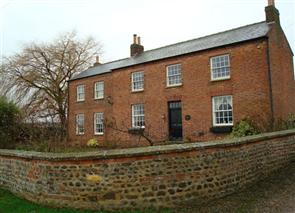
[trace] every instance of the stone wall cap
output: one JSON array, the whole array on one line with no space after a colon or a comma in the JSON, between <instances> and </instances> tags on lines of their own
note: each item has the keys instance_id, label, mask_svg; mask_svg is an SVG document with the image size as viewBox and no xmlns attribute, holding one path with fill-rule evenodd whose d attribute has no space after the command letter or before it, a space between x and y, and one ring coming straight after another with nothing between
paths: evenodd
<instances>
[{"instance_id":1,"label":"stone wall cap","mask_svg":"<svg viewBox=\"0 0 295 213\"><path fill-rule=\"evenodd\" d=\"M290 129L292 130L287 130L256 135L239 138L221 140L217 141L197 142L191 143L177 144L154 146L144 147L130 148L120 149L102 150L87 152L60 153L52 153L29 151L0 149L0 156L12 157L19 158L24 158L30 160L40 160L53 161L68 160L72 161L81 160L88 160L107 159L118 158L133 157L154 155L161 154L175 153L191 151L196 150L202 150L216 148L224 148L229 147L240 146L246 144L258 142L260 141L295 135L295 129Z\"/></svg>"}]
</instances>

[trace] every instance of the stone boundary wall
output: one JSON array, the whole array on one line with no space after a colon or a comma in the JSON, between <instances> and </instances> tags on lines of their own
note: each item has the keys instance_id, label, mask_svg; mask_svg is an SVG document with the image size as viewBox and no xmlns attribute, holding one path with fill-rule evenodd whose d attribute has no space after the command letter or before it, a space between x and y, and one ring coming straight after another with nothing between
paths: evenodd
<instances>
[{"instance_id":1,"label":"stone boundary wall","mask_svg":"<svg viewBox=\"0 0 295 213\"><path fill-rule=\"evenodd\" d=\"M99 210L112 210L173 208L186 205L186 203L197 204L232 193L267 176L274 171L295 160L295 130L287 130L237 139L220 141L171 145L102 151L83 153L72 153L60 154L7 150L0 150L0 186L7 189L16 194L34 202L53 206Z\"/></svg>"}]
</instances>

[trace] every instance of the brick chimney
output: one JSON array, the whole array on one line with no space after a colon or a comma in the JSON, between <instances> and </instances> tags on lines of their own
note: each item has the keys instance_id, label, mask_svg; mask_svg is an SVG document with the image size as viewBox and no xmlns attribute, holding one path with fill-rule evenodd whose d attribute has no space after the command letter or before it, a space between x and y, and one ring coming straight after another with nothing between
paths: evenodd
<instances>
[{"instance_id":1,"label":"brick chimney","mask_svg":"<svg viewBox=\"0 0 295 213\"><path fill-rule=\"evenodd\" d=\"M275 8L275 0L268 0L268 5L269 6L265 7L266 18L266 22L271 23L269 22L274 22L280 25L279 11Z\"/></svg>"},{"instance_id":2,"label":"brick chimney","mask_svg":"<svg viewBox=\"0 0 295 213\"><path fill-rule=\"evenodd\" d=\"M100 62L98 54L96 57L96 62L92 65L95 66L102 64Z\"/></svg>"},{"instance_id":3,"label":"brick chimney","mask_svg":"<svg viewBox=\"0 0 295 213\"><path fill-rule=\"evenodd\" d=\"M141 45L140 37L138 37L135 33L133 36L133 44L130 45L130 53L131 57L136 56L140 54L144 51L144 46Z\"/></svg>"}]
</instances>

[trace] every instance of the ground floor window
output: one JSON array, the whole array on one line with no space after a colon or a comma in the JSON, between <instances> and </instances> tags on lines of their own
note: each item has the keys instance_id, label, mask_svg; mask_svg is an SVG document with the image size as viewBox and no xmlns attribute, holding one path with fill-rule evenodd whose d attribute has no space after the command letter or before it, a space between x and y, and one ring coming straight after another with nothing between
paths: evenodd
<instances>
[{"instance_id":1,"label":"ground floor window","mask_svg":"<svg viewBox=\"0 0 295 213\"><path fill-rule=\"evenodd\" d=\"M214 126L218 126L233 125L233 111L232 96L230 95L226 96L217 96L212 98L213 110L213 124Z\"/></svg>"},{"instance_id":2,"label":"ground floor window","mask_svg":"<svg viewBox=\"0 0 295 213\"><path fill-rule=\"evenodd\" d=\"M94 134L97 135L102 135L104 132L103 117L103 113L94 113Z\"/></svg>"},{"instance_id":3,"label":"ground floor window","mask_svg":"<svg viewBox=\"0 0 295 213\"><path fill-rule=\"evenodd\" d=\"M132 105L132 127L135 128L144 128L145 126L145 120L144 109L144 105L142 104L136 104Z\"/></svg>"},{"instance_id":4,"label":"ground floor window","mask_svg":"<svg viewBox=\"0 0 295 213\"><path fill-rule=\"evenodd\" d=\"M79 135L83 135L85 130L84 127L85 121L84 114L77 114L76 117L76 134Z\"/></svg>"}]
</instances>

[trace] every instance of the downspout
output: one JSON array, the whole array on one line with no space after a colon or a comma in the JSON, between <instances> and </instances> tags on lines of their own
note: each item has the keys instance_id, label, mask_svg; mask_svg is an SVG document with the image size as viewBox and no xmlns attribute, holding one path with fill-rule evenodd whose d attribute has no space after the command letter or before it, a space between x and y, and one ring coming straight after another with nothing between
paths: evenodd
<instances>
[{"instance_id":1,"label":"downspout","mask_svg":"<svg viewBox=\"0 0 295 213\"><path fill-rule=\"evenodd\" d=\"M270 105L271 115L271 127L273 127L274 123L274 111L273 96L272 79L271 65L270 60L269 42L269 39L267 39L267 52L266 57L267 57L266 61L267 60L268 69L268 73L269 91Z\"/></svg>"},{"instance_id":2,"label":"downspout","mask_svg":"<svg viewBox=\"0 0 295 213\"><path fill-rule=\"evenodd\" d=\"M69 99L69 85L70 83L68 79L67 84L67 91L68 89L67 94L67 113L66 118L67 116L66 123L66 144L69 140L69 108L70 104Z\"/></svg>"}]
</instances>

